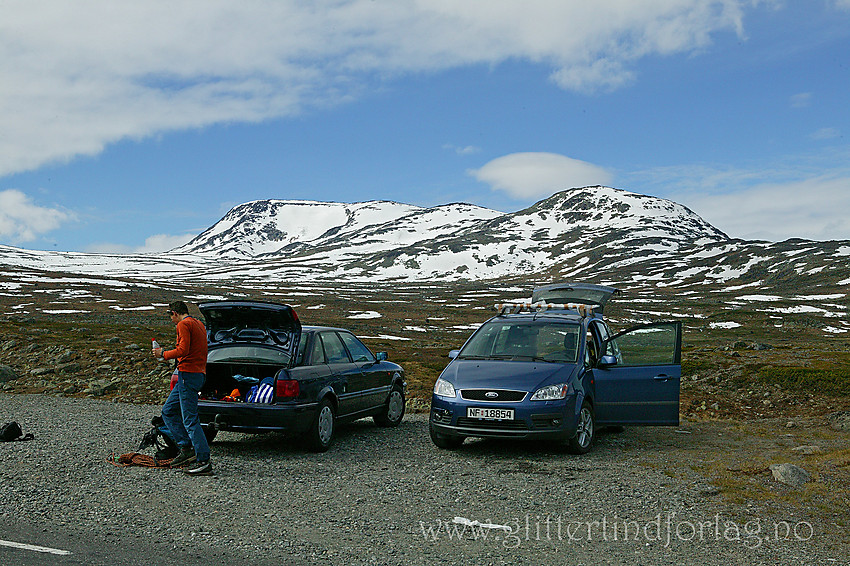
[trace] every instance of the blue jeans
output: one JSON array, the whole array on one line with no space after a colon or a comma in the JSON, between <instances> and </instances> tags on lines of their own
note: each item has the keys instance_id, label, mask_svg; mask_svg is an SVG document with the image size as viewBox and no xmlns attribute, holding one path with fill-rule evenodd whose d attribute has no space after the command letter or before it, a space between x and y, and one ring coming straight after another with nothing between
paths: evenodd
<instances>
[{"instance_id":1,"label":"blue jeans","mask_svg":"<svg viewBox=\"0 0 850 566\"><path fill-rule=\"evenodd\" d=\"M162 417L174 441L182 448L194 447L197 461L201 462L209 460L210 456L209 446L198 416L198 394L205 381L205 374L178 371L178 383L171 391L162 408Z\"/></svg>"}]
</instances>

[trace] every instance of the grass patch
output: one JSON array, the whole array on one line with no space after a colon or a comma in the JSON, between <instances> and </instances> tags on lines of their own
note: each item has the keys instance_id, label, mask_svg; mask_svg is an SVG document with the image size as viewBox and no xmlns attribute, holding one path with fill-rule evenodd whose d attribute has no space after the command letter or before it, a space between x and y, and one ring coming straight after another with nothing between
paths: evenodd
<instances>
[{"instance_id":1,"label":"grass patch","mask_svg":"<svg viewBox=\"0 0 850 566\"><path fill-rule=\"evenodd\" d=\"M837 367L829 369L822 369L799 367L787 367L765 366L757 370L758 379L765 383L778 385L784 389L796 391L816 391L823 394L843 396L850 396L850 367Z\"/></svg>"}]
</instances>

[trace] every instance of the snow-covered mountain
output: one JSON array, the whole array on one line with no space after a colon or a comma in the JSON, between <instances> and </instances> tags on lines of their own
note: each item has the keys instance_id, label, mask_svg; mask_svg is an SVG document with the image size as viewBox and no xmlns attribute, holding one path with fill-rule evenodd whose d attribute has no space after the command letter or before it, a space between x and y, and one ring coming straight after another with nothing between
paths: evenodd
<instances>
[{"instance_id":1,"label":"snow-covered mountain","mask_svg":"<svg viewBox=\"0 0 850 566\"><path fill-rule=\"evenodd\" d=\"M150 279L205 281L241 280L254 282L317 281L445 281L503 279L578 279L597 282L675 286L738 280L746 284L764 279L790 286L821 284L836 286L850 285L850 242L817 242L794 240L778 243L732 240L690 210L676 202L600 186L564 190L519 212L505 213L459 202L428 208L378 200L351 204L284 200L253 201L234 207L217 223L185 245L163 254L121 255L29 251L0 246L0 264L34 269Z\"/></svg>"},{"instance_id":2,"label":"snow-covered mountain","mask_svg":"<svg viewBox=\"0 0 850 566\"><path fill-rule=\"evenodd\" d=\"M349 204L283 200L260 200L233 207L220 221L185 245L175 249L171 253L189 253L234 258L269 257L284 257L310 250L354 248L360 253L387 249L411 243L501 215L501 213L484 208L466 204L457 204L426 208L386 201L373 201Z\"/></svg>"}]
</instances>

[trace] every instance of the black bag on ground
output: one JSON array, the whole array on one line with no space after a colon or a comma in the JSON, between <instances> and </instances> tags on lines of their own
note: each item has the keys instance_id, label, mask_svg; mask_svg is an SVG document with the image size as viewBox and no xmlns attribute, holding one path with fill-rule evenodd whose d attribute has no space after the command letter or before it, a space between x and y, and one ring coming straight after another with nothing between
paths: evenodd
<instances>
[{"instance_id":1,"label":"black bag on ground","mask_svg":"<svg viewBox=\"0 0 850 566\"><path fill-rule=\"evenodd\" d=\"M156 447L156 451L154 456L156 460L166 460L174 458L179 452L179 448L170 435L164 421L160 415L152 417L151 423L153 428L144 435L138 449L140 451L150 447Z\"/></svg>"},{"instance_id":2,"label":"black bag on ground","mask_svg":"<svg viewBox=\"0 0 850 566\"><path fill-rule=\"evenodd\" d=\"M3 425L0 429L0 441L6 442L11 441L22 441L31 440L35 437L30 433L24 435L20 426L17 422L13 421Z\"/></svg>"}]
</instances>

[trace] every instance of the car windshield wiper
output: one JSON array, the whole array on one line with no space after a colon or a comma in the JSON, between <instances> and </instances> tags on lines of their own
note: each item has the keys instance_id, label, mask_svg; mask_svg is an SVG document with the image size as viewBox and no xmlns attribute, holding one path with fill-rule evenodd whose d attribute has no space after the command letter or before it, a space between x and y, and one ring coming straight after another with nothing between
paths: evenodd
<instances>
[{"instance_id":1,"label":"car windshield wiper","mask_svg":"<svg viewBox=\"0 0 850 566\"><path fill-rule=\"evenodd\" d=\"M527 355L512 355L507 357L514 360L521 360L540 361L550 363L554 361L544 357Z\"/></svg>"}]
</instances>

